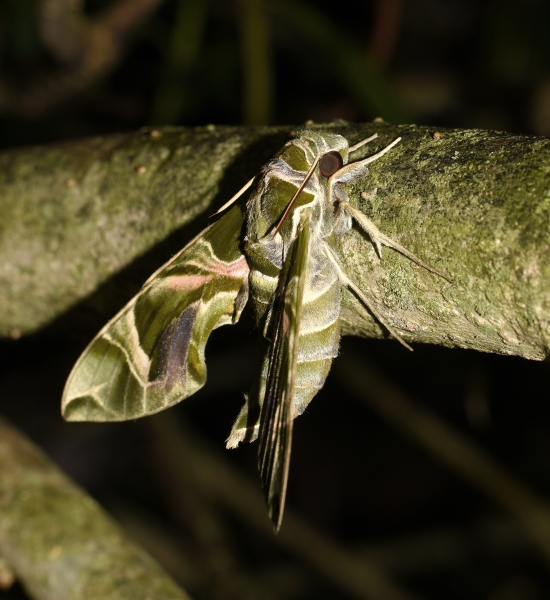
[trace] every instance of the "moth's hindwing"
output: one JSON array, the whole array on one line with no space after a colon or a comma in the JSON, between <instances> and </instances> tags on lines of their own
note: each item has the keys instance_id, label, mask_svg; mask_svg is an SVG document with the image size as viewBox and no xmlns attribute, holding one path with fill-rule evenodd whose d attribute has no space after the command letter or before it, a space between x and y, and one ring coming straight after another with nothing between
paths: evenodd
<instances>
[{"instance_id":1,"label":"moth's hindwing","mask_svg":"<svg viewBox=\"0 0 550 600\"><path fill-rule=\"evenodd\" d=\"M269 515L277 532L283 516L291 448L294 395L299 343L299 334L310 243L310 218L306 216L298 232L297 238L287 256L277 292L270 327L271 343L268 354L269 364L260 424L258 458L261 478Z\"/></svg>"},{"instance_id":2,"label":"moth's hindwing","mask_svg":"<svg viewBox=\"0 0 550 600\"><path fill-rule=\"evenodd\" d=\"M204 385L206 378L204 351L209 336L214 328L237 321L248 297L248 280L249 270L246 259L241 250L241 243L244 214L237 203L220 219L204 231L148 280L142 289L96 337L81 356L70 375L65 388L62 403L62 416L71 421L120 421L152 414L169 407L192 394Z\"/></svg>"}]
</instances>

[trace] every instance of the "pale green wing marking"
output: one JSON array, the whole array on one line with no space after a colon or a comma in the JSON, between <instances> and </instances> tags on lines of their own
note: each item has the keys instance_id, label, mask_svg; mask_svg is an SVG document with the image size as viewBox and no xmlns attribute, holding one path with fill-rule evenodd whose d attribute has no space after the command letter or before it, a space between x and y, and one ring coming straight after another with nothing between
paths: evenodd
<instances>
[{"instance_id":1,"label":"pale green wing marking","mask_svg":"<svg viewBox=\"0 0 550 600\"><path fill-rule=\"evenodd\" d=\"M281 524L285 502L292 438L294 389L298 354L299 330L307 267L309 258L310 224L308 215L303 221L292 248L288 253L282 273L273 311L271 333L271 342L268 352L269 365L259 431L259 468L269 516L277 533Z\"/></svg>"},{"instance_id":2,"label":"pale green wing marking","mask_svg":"<svg viewBox=\"0 0 550 600\"><path fill-rule=\"evenodd\" d=\"M84 352L71 372L65 388L62 403L62 416L71 421L121 421L151 414L169 407L197 391L206 382L205 345L213 329L222 325L237 322L247 300L249 267L240 248L244 218L240 205L234 205L222 218L205 230L149 279L142 289L96 337Z\"/></svg>"}]
</instances>

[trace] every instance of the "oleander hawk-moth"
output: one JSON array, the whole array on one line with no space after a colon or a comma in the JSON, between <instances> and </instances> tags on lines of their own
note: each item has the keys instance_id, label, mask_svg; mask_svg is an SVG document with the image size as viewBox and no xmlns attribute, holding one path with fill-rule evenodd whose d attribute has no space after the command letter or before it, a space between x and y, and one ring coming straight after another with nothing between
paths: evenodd
<instances>
[{"instance_id":1,"label":"oleander hawk-moth","mask_svg":"<svg viewBox=\"0 0 550 600\"><path fill-rule=\"evenodd\" d=\"M235 422L226 445L230 448L259 437L259 467L269 515L277 532L280 526L284 507L294 418L302 413L324 383L339 346L342 288L349 288L382 325L405 346L409 347L346 274L339 240L351 230L353 220L368 234L379 255L384 244L439 276L450 279L380 232L371 220L350 204L344 186L368 175L368 165L388 152L401 138L397 139L376 154L351 164L348 157L377 135L350 147L343 136L304 129L300 132L221 210L225 213L147 280L140 292L102 329L80 357L67 380L62 402L62 415L70 421L120 421L149 415L167 408L196 392L206 382L205 346L212 330L222 325L236 323L250 297L258 325L263 331L267 346L261 372ZM237 197L254 183L253 191L245 204Z\"/></svg>"}]
</instances>

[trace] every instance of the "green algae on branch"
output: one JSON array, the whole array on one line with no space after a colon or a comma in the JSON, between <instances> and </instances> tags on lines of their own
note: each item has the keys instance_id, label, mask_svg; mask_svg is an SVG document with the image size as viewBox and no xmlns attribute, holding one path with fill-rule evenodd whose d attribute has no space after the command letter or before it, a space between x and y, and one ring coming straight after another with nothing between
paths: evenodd
<instances>
[{"instance_id":1,"label":"green algae on branch","mask_svg":"<svg viewBox=\"0 0 550 600\"><path fill-rule=\"evenodd\" d=\"M356 229L343 243L348 273L405 339L543 359L550 348L550 143L549 139L475 130L438 130L426 127L336 123L310 126L339 132L353 142L377 132L379 138L361 150L362 157L375 152L399 135L403 139L391 152L371 166L370 174L350 191L351 200L375 222L383 232L455 279L452 285L418 268L387 248L379 262L369 241ZM43 327L91 295L96 289L147 252L150 272L138 271L141 282L169 256L155 251L161 241L202 215L181 237L180 247L209 222L204 217L220 206L289 138L290 128L207 127L203 128L166 128L0 153L0 255L0 335L26 334ZM350 294L345 294L343 316L344 333L379 337L386 334ZM115 305L109 305L105 298L95 299L94 309L105 313L105 319L129 297L119 290L125 275L118 275Z\"/></svg>"},{"instance_id":2,"label":"green algae on branch","mask_svg":"<svg viewBox=\"0 0 550 600\"><path fill-rule=\"evenodd\" d=\"M30 333L44 326L86 297L120 270L206 210L221 190L224 194L241 186L242 166L238 158L248 151L254 150L266 159L283 143L285 136L278 135L266 152L262 147L269 131L253 130L246 132L233 128L176 129L166 127L161 133L153 130L2 152L0 158L0 335L6 336ZM139 272L138 277L141 284L149 274ZM199 227L205 227L208 221L204 218Z\"/></svg>"},{"instance_id":3,"label":"green algae on branch","mask_svg":"<svg viewBox=\"0 0 550 600\"><path fill-rule=\"evenodd\" d=\"M402 330L410 331L413 340L541 359L547 356L550 343L550 140L483 131L444 131L435 137L430 129L407 126L389 129L403 136L402 144L389 154L384 165L375 163L366 182L368 186L360 205L387 235L395 238L429 263L450 274L455 282L450 286L386 250L382 263L377 261L364 240L355 235L346 252L363 287L371 290L380 303L380 309L389 313ZM357 325L354 311L348 328L355 333L366 333L366 329Z\"/></svg>"}]
</instances>

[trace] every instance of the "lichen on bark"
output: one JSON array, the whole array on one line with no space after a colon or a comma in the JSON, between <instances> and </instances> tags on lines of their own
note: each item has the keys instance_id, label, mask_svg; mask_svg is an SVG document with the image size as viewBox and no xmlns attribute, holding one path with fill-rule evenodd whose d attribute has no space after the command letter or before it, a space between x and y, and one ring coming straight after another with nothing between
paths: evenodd
<instances>
[{"instance_id":1,"label":"lichen on bark","mask_svg":"<svg viewBox=\"0 0 550 600\"><path fill-rule=\"evenodd\" d=\"M407 341L418 341L544 359L550 346L550 143L548 139L477 130L438 130L424 127L337 123L313 126L339 132L353 142L377 132L380 137L360 151L364 157L401 135L401 144L371 166L370 174L350 191L352 199L383 231L430 264L454 277L453 285L419 268L387 248L379 262L368 239L356 229L343 243L349 274ZM0 254L0 335L33 333L88 297L98 287L166 238L196 218L205 226L205 216L222 204L290 137L291 128L247 128L210 126L201 128L166 128L4 152L0 156ZM372 336L387 335L350 293L345 295L342 317L345 333Z\"/></svg>"}]
</instances>

